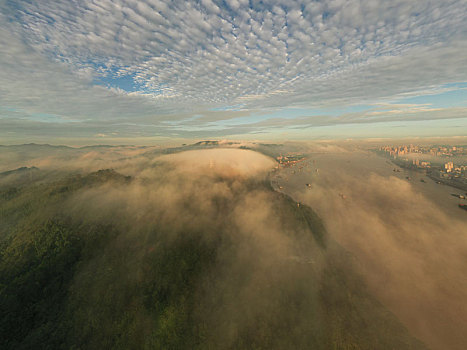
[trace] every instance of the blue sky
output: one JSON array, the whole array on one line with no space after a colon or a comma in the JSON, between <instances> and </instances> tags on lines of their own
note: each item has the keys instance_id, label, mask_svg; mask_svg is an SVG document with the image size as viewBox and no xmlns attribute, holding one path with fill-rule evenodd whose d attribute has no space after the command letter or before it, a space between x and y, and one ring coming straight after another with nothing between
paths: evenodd
<instances>
[{"instance_id":1,"label":"blue sky","mask_svg":"<svg viewBox=\"0 0 467 350\"><path fill-rule=\"evenodd\" d=\"M220 1L108 0L71 2L67 0L17 1L0 1L0 144L32 140L50 142L67 137L105 143L127 140L137 143L144 138L294 138L298 139L409 136L466 135L467 101L467 4L464 0L439 0L383 1L338 0L320 1L230 0Z\"/></svg>"}]
</instances>

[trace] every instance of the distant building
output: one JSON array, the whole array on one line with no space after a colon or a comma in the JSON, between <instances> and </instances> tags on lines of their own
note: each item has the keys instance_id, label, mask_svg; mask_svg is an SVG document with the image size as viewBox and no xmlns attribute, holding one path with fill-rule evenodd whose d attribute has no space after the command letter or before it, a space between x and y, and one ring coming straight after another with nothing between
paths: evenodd
<instances>
[{"instance_id":1,"label":"distant building","mask_svg":"<svg viewBox=\"0 0 467 350\"><path fill-rule=\"evenodd\" d=\"M426 168L430 167L430 162L422 161L420 164L421 167Z\"/></svg>"},{"instance_id":2,"label":"distant building","mask_svg":"<svg viewBox=\"0 0 467 350\"><path fill-rule=\"evenodd\" d=\"M448 162L444 164L444 168L447 173L450 173L454 167L453 162Z\"/></svg>"}]
</instances>

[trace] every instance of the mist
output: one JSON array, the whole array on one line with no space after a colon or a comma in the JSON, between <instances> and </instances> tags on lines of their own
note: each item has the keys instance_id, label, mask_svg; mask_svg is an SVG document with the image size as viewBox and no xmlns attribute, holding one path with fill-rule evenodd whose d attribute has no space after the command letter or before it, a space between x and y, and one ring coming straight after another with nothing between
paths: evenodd
<instances>
[{"instance_id":1,"label":"mist","mask_svg":"<svg viewBox=\"0 0 467 350\"><path fill-rule=\"evenodd\" d=\"M466 296L462 272L466 255L465 220L451 218L434 203L416 192L405 180L375 173L361 175L361 165L369 162L367 152L354 159L348 146L325 144L310 145L295 143L286 145L243 143L235 146L194 149L189 147L167 150L131 147L59 150L55 155L37 153L19 156L15 150L4 168L12 169L18 165L30 167L19 172L10 172L0 179L2 256L0 273L6 286L2 291L6 301L26 293L30 304L14 304L16 308L2 319L10 348L48 340L54 346L97 348L252 348L269 349L342 348L356 343L359 348L436 349L458 349L464 341L462 311ZM312 189L303 190L302 178L292 179L283 192L272 189L271 178L278 170L272 155L286 150L305 152L320 165L320 175L312 175ZM34 317L44 322L26 327L15 318L38 308L47 297L31 296L16 281L36 276L34 266L42 266L41 260L60 267L47 274L61 279L55 302L60 311L34 311ZM44 290L50 290L50 280L39 277ZM450 227L451 235L446 236L445 227Z\"/></svg>"},{"instance_id":2,"label":"mist","mask_svg":"<svg viewBox=\"0 0 467 350\"><path fill-rule=\"evenodd\" d=\"M391 165L369 152L354 151L329 152L323 155L315 154L310 155L320 172L313 176L311 190L305 191L297 189L290 192L295 199L312 206L324 220L330 236L355 255L359 270L373 293L420 339L433 349L463 349L467 343L467 308L467 283L465 276L467 257L467 221L464 212L458 209L449 194L456 191L446 186L441 186L428 179L423 183L418 180L423 176L418 175L411 181L406 179L407 173L396 176Z\"/></svg>"}]
</instances>

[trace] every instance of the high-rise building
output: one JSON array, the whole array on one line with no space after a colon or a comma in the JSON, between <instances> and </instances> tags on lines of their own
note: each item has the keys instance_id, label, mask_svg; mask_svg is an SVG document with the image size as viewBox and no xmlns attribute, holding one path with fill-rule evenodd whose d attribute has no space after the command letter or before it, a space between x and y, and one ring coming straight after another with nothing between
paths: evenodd
<instances>
[{"instance_id":1,"label":"high-rise building","mask_svg":"<svg viewBox=\"0 0 467 350\"><path fill-rule=\"evenodd\" d=\"M444 164L444 168L447 173L451 172L453 168L454 167L453 162L448 162Z\"/></svg>"}]
</instances>

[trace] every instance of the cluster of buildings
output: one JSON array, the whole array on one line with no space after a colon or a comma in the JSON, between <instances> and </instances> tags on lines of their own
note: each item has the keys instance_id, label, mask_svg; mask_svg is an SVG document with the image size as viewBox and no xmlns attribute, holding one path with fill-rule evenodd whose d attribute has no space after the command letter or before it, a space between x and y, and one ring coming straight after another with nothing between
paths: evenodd
<instances>
[{"instance_id":1,"label":"cluster of buildings","mask_svg":"<svg viewBox=\"0 0 467 350\"><path fill-rule=\"evenodd\" d=\"M399 156L406 155L411 153L428 154L434 156L444 156L448 157L458 155L467 155L467 148L462 146L418 146L411 144L410 145L394 146L384 146L379 149L387 153L395 158Z\"/></svg>"},{"instance_id":2,"label":"cluster of buildings","mask_svg":"<svg viewBox=\"0 0 467 350\"><path fill-rule=\"evenodd\" d=\"M412 145L394 146L389 146L381 147L379 151L392 158L394 163L402 167L423 170L432 178L450 180L467 184L467 165L455 164L453 160L446 161L446 159L457 155L457 159L463 159L458 156L467 156L467 147L461 146L416 146ZM440 158L431 158L432 162L421 160L423 154L429 156L436 156ZM421 156L409 157L408 155L414 153ZM410 162L409 158L414 158Z\"/></svg>"},{"instance_id":3,"label":"cluster of buildings","mask_svg":"<svg viewBox=\"0 0 467 350\"><path fill-rule=\"evenodd\" d=\"M433 166L434 169L439 168L438 173L439 177L450 178L458 178L467 177L467 165L456 165L451 161L445 163L438 167ZM412 168L423 169L431 169L432 165L429 161L421 161L418 159L412 160Z\"/></svg>"},{"instance_id":4,"label":"cluster of buildings","mask_svg":"<svg viewBox=\"0 0 467 350\"><path fill-rule=\"evenodd\" d=\"M420 168L431 168L431 163L427 161L420 161L419 159L415 159L412 161L412 165L415 167Z\"/></svg>"},{"instance_id":5,"label":"cluster of buildings","mask_svg":"<svg viewBox=\"0 0 467 350\"><path fill-rule=\"evenodd\" d=\"M295 155L287 155L285 156L281 155L276 158L280 166L285 167L289 167L294 165L305 160L306 159L303 155L299 154Z\"/></svg>"},{"instance_id":6,"label":"cluster of buildings","mask_svg":"<svg viewBox=\"0 0 467 350\"><path fill-rule=\"evenodd\" d=\"M456 166L452 161L444 164L443 168L440 172L443 177L453 178L463 178L461 177L467 178L467 165L458 165Z\"/></svg>"},{"instance_id":7,"label":"cluster of buildings","mask_svg":"<svg viewBox=\"0 0 467 350\"><path fill-rule=\"evenodd\" d=\"M454 165L453 162L448 162L444 164L444 169L446 173L450 173L454 169Z\"/></svg>"}]
</instances>

